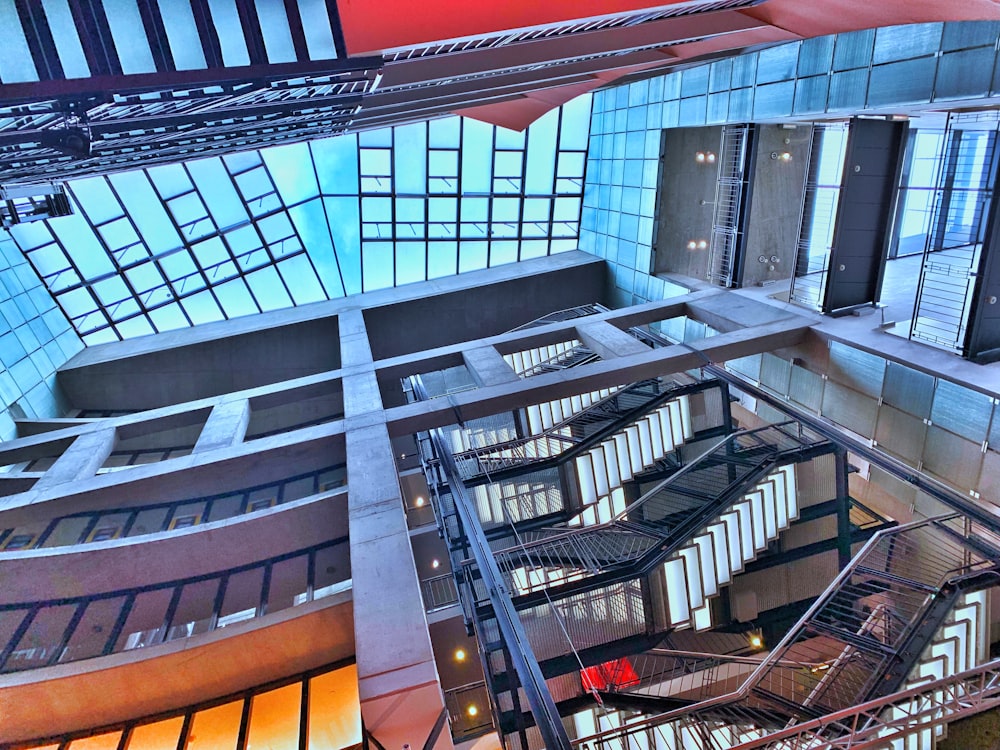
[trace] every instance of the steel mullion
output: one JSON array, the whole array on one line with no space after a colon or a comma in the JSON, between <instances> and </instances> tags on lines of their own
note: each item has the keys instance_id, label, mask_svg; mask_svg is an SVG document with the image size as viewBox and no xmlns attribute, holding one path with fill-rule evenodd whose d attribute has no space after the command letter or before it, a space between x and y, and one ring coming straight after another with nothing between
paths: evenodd
<instances>
[{"instance_id":1,"label":"steel mullion","mask_svg":"<svg viewBox=\"0 0 1000 750\"><path fill-rule=\"evenodd\" d=\"M175 289L169 275L165 271L159 263L159 258L151 256L152 261L163 279L163 288L170 292L171 297L166 300L161 304L153 307L140 303L141 308L145 311L154 330L159 330L148 315L150 310L168 306L172 303L176 303L176 309L180 311L189 326L196 325L187 310L180 302L183 297ZM165 204L166 203L159 189L146 170L144 168L143 173L154 193L160 201L166 216L171 226L180 238L181 248L188 255L208 287L209 283L194 255L193 248L187 238L181 230L173 214ZM192 296L195 292L186 296Z\"/></svg>"},{"instance_id":2,"label":"steel mullion","mask_svg":"<svg viewBox=\"0 0 1000 750\"><path fill-rule=\"evenodd\" d=\"M206 211L206 215L214 231L201 238L197 242L202 243L212 239L218 239L229 256L237 275L220 283L225 283L237 278L242 278L240 266L215 218L212 214L207 201L200 187L191 174L185 161L181 166ZM206 284L206 288L221 312L225 320L229 320L231 317L214 290L214 286L208 279L207 271L195 254L192 245L190 249L191 257ZM185 296L189 297L206 290L198 290ZM261 311L259 303L257 312Z\"/></svg>"},{"instance_id":3,"label":"steel mullion","mask_svg":"<svg viewBox=\"0 0 1000 750\"><path fill-rule=\"evenodd\" d=\"M330 224L330 218L327 211L325 198L327 197L323 189L322 181L319 175L313 150L313 143L309 140L307 147L310 161L317 186L318 194L317 198L300 201L296 206L304 205L311 200L318 200L323 210L324 219L333 252L334 261L336 265L338 277L340 281L342 294L337 296L346 296L346 286L344 282L336 245ZM333 299L322 277L317 273L321 286L326 293L328 299Z\"/></svg>"},{"instance_id":4,"label":"steel mullion","mask_svg":"<svg viewBox=\"0 0 1000 750\"><path fill-rule=\"evenodd\" d=\"M164 286L155 288L169 288L169 278L156 257L149 250L147 243L130 213L126 210L125 215L134 232L143 242L143 246L149 255L148 260L138 261L136 265L130 267L130 269L147 262L152 262L163 281ZM132 294L139 308L139 313L145 317L147 322L154 331L160 330L148 314L148 304L143 303L140 296L131 282L126 276L120 264L114 259L114 265L119 271L119 276ZM173 215L147 170L143 169L142 175L160 201L164 212L179 235L183 244L187 245L185 238L174 220ZM105 177L105 182L124 211L126 207L117 189L109 177ZM124 339L115 325L115 330L120 340ZM102 244L109 253L110 251L102 237ZM137 317L133 314L130 318ZM191 252L189 245L187 250Z\"/></svg>"},{"instance_id":5,"label":"steel mullion","mask_svg":"<svg viewBox=\"0 0 1000 750\"><path fill-rule=\"evenodd\" d=\"M295 237L299 242L300 246L305 250L305 244L299 235L284 199L275 182L266 162L261 154L261 167L266 175L281 206L281 210L292 229ZM277 266L279 259L275 257L258 224L255 219L254 225L261 240L263 248L271 260L272 267L291 303L292 308L296 306L296 302L286 281ZM290 255L281 257L281 261L288 257L295 257ZM316 269L312 266L314 274Z\"/></svg>"},{"instance_id":6,"label":"steel mullion","mask_svg":"<svg viewBox=\"0 0 1000 750\"><path fill-rule=\"evenodd\" d=\"M65 78L65 76L54 41L51 30L41 4L27 0L13 0L34 66L40 80Z\"/></svg>"}]
</instances>

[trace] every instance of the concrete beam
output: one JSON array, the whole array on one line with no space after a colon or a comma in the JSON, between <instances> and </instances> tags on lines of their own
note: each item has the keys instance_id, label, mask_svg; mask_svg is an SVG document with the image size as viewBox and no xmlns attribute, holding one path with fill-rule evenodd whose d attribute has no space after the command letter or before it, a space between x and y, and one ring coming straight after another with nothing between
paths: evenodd
<instances>
[{"instance_id":1,"label":"concrete beam","mask_svg":"<svg viewBox=\"0 0 1000 750\"><path fill-rule=\"evenodd\" d=\"M41 490L55 485L95 476L99 468L104 464L114 447L116 440L116 431L112 426L77 437L34 486L34 490Z\"/></svg>"},{"instance_id":2,"label":"concrete beam","mask_svg":"<svg viewBox=\"0 0 1000 750\"><path fill-rule=\"evenodd\" d=\"M616 357L640 354L649 351L649 347L624 331L605 321L595 321L576 326L577 336L588 348L597 354L603 359L612 359Z\"/></svg>"},{"instance_id":3,"label":"concrete beam","mask_svg":"<svg viewBox=\"0 0 1000 750\"><path fill-rule=\"evenodd\" d=\"M703 365L705 361L720 362L797 344L807 335L810 323L808 319L795 316L756 328L722 334L685 345L677 345L655 349L647 349L644 353L624 356L532 377L515 383L486 387L454 394L449 398L411 404L390 409L386 413L390 434L394 436L405 435L455 423L455 407L467 419L486 416L532 404L568 397L577 394L679 372Z\"/></svg>"},{"instance_id":4,"label":"concrete beam","mask_svg":"<svg viewBox=\"0 0 1000 750\"><path fill-rule=\"evenodd\" d=\"M493 346L483 346L461 352L465 364L477 385L481 387L506 383L518 382L520 379L500 353Z\"/></svg>"},{"instance_id":5,"label":"concrete beam","mask_svg":"<svg viewBox=\"0 0 1000 750\"><path fill-rule=\"evenodd\" d=\"M250 409L249 400L244 399L217 404L212 410L202 430L192 452L199 452L229 447L241 443L245 437L250 418Z\"/></svg>"}]
</instances>

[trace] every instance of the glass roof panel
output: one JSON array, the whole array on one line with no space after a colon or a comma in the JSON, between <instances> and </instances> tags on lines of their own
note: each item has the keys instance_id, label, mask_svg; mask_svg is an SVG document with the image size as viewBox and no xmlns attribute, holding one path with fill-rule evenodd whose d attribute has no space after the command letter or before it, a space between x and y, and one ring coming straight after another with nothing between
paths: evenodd
<instances>
[{"instance_id":1,"label":"glass roof panel","mask_svg":"<svg viewBox=\"0 0 1000 750\"><path fill-rule=\"evenodd\" d=\"M66 187L75 211L72 216L15 226L11 232L86 344L125 338L462 273L572 249L577 246L591 98L586 95L542 117L523 134L456 117L343 136L73 181ZM231 0L211 0L212 14L225 13Z\"/></svg>"}]
</instances>

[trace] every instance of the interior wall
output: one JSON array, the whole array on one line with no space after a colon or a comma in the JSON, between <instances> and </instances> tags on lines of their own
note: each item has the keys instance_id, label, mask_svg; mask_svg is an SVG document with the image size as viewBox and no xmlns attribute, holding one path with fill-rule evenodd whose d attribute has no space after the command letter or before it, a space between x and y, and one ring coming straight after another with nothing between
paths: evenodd
<instances>
[{"instance_id":1,"label":"interior wall","mask_svg":"<svg viewBox=\"0 0 1000 750\"><path fill-rule=\"evenodd\" d=\"M711 238L716 188L721 161L717 158L714 164L708 161L707 154L712 153L719 155L723 127L710 127L666 129L663 134L660 192L654 242L654 273L675 273L705 280L709 269L709 246ZM706 246L688 250L688 243L704 242ZM705 161L697 161L696 156L699 152L706 155Z\"/></svg>"},{"instance_id":2,"label":"interior wall","mask_svg":"<svg viewBox=\"0 0 1000 750\"><path fill-rule=\"evenodd\" d=\"M756 158L752 179L753 190L749 206L749 226L746 234L742 286L756 286L789 278L794 268L803 199L803 193L809 161L812 127L806 123L791 128L779 125L757 125Z\"/></svg>"}]
</instances>

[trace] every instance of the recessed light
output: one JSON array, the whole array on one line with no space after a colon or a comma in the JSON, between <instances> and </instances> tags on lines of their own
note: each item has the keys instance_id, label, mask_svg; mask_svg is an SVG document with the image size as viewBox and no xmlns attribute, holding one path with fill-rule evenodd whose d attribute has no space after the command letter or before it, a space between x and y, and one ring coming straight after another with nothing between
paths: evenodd
<instances>
[{"instance_id":1,"label":"recessed light","mask_svg":"<svg viewBox=\"0 0 1000 750\"><path fill-rule=\"evenodd\" d=\"M474 705L470 705L467 709L467 714L472 717L476 716L478 713L478 708Z\"/></svg>"},{"instance_id":2,"label":"recessed light","mask_svg":"<svg viewBox=\"0 0 1000 750\"><path fill-rule=\"evenodd\" d=\"M454 655L455 661L464 661L466 657L466 652L460 648L455 651Z\"/></svg>"},{"instance_id":3,"label":"recessed light","mask_svg":"<svg viewBox=\"0 0 1000 750\"><path fill-rule=\"evenodd\" d=\"M437 569L440 565L440 563L438 559L433 559L431 564L432 568Z\"/></svg>"},{"instance_id":4,"label":"recessed light","mask_svg":"<svg viewBox=\"0 0 1000 750\"><path fill-rule=\"evenodd\" d=\"M425 501L423 497L422 496L418 496L415 500L415 506L417 507L421 507L424 505Z\"/></svg>"}]
</instances>

